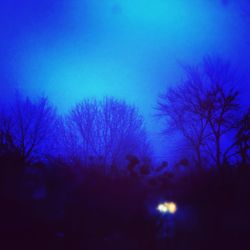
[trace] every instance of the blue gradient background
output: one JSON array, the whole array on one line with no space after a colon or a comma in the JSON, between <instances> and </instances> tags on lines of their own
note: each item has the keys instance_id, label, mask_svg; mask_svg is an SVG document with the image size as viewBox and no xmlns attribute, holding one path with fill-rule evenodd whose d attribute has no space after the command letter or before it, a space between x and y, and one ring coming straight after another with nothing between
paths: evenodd
<instances>
[{"instance_id":1,"label":"blue gradient background","mask_svg":"<svg viewBox=\"0 0 250 250\"><path fill-rule=\"evenodd\" d=\"M166 87L177 83L182 76L182 72L179 63L198 63L204 55L211 54L219 55L231 60L243 74L246 79L250 70L249 57L250 40L248 35L249 15L247 1L218 0L91 0L8 0L0 3L0 93L1 103L11 100L15 90L19 90L26 95L34 96L42 93L48 96L61 112L65 112L78 101L86 97L100 97L107 95L124 99L137 106L145 116L149 131L156 149L156 154L158 158L166 153L167 143L160 142L158 134L161 126L153 116L157 97ZM250 88L246 82L239 84L239 88L243 90L242 102L249 105L249 93Z\"/></svg>"}]
</instances>

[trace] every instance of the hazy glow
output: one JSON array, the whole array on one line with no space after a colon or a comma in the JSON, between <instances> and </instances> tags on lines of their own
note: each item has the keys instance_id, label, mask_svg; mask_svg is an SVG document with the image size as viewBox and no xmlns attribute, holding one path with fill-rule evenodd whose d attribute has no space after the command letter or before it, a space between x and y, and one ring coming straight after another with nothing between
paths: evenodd
<instances>
[{"instance_id":1,"label":"hazy glow","mask_svg":"<svg viewBox=\"0 0 250 250\"><path fill-rule=\"evenodd\" d=\"M33 0L10 0L1 2L0 7L0 40L0 80L6 84L0 85L0 92L7 96L8 89L19 88L24 94L33 95L44 93L58 106L60 111L66 111L74 104L84 98L94 96L100 98L107 95L116 97L137 105L145 116L154 137L159 133L158 125L152 120L157 95L169 85L175 84L181 77L181 71L178 62L197 63L204 54L221 54L227 57L238 58L242 61L242 54L246 58L250 58L244 46L242 26L237 8L232 4L225 6L218 0L125 0L121 1L117 0L45 0L41 1Z\"/></svg>"},{"instance_id":2,"label":"hazy glow","mask_svg":"<svg viewBox=\"0 0 250 250\"><path fill-rule=\"evenodd\" d=\"M66 109L73 103L84 97L94 96L113 95L138 104L143 111L148 114L150 106L152 107L159 92L179 74L177 60L189 61L193 60L197 61L205 54L211 51L231 53L235 38L231 25L231 17L226 9L219 5L202 0L137 0L133 1L127 0L123 1L107 0L101 1L93 0L87 0L78 1L74 0L64 4L67 8L62 14L64 18L62 27L50 25L24 33L18 45L18 55L14 66L19 81L24 89L31 94L42 91L46 92L62 109Z\"/></svg>"}]
</instances>

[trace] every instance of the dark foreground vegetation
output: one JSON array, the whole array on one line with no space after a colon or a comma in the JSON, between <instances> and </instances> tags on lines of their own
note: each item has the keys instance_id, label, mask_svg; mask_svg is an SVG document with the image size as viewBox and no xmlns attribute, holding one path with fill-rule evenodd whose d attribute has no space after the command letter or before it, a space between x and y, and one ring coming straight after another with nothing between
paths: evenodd
<instances>
[{"instance_id":1,"label":"dark foreground vegetation","mask_svg":"<svg viewBox=\"0 0 250 250\"><path fill-rule=\"evenodd\" d=\"M67 166L58 161L48 165L38 163L28 165L23 163L19 155L14 153L1 154L1 212L0 216L1 244L1 249L101 249L244 249L248 249L250 226L250 170L249 166L234 167L230 166L219 172L215 170L194 173L187 171L183 174L166 172L160 175L155 172L145 174L142 170L139 162L132 170L128 160L128 169L125 175L104 175L97 166L84 167L79 165ZM176 202L178 206L177 212L172 215L161 215L156 208L160 201L171 200Z\"/></svg>"}]
</instances>

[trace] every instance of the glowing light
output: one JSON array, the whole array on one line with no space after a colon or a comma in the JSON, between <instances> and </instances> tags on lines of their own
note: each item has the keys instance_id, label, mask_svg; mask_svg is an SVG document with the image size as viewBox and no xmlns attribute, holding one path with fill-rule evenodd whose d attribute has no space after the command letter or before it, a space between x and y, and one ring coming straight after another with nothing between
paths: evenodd
<instances>
[{"instance_id":1,"label":"glowing light","mask_svg":"<svg viewBox=\"0 0 250 250\"><path fill-rule=\"evenodd\" d=\"M175 203L171 202L169 203L165 203L168 207L168 211L173 214L177 211L177 207Z\"/></svg>"},{"instance_id":2,"label":"glowing light","mask_svg":"<svg viewBox=\"0 0 250 250\"><path fill-rule=\"evenodd\" d=\"M157 210L161 213L166 214L164 213L168 213L172 214L176 213L177 209L177 205L173 202L165 202L163 203L162 203L157 206Z\"/></svg>"},{"instance_id":3,"label":"glowing light","mask_svg":"<svg viewBox=\"0 0 250 250\"><path fill-rule=\"evenodd\" d=\"M162 213L166 213L168 211L167 207L163 204L159 204L157 208L159 212L160 211Z\"/></svg>"}]
</instances>

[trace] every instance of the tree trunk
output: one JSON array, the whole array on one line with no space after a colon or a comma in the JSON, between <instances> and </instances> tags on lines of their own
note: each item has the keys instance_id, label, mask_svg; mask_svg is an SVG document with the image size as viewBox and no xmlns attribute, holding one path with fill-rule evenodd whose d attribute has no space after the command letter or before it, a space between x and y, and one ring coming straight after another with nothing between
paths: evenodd
<instances>
[{"instance_id":1,"label":"tree trunk","mask_svg":"<svg viewBox=\"0 0 250 250\"><path fill-rule=\"evenodd\" d=\"M197 162L196 163L199 170L203 169L202 168L202 163L201 156L200 147L199 145L196 149L196 154Z\"/></svg>"},{"instance_id":2,"label":"tree trunk","mask_svg":"<svg viewBox=\"0 0 250 250\"><path fill-rule=\"evenodd\" d=\"M216 136L216 165L219 170L221 170L221 158L220 160L221 156L221 152L220 141L220 136Z\"/></svg>"}]
</instances>

